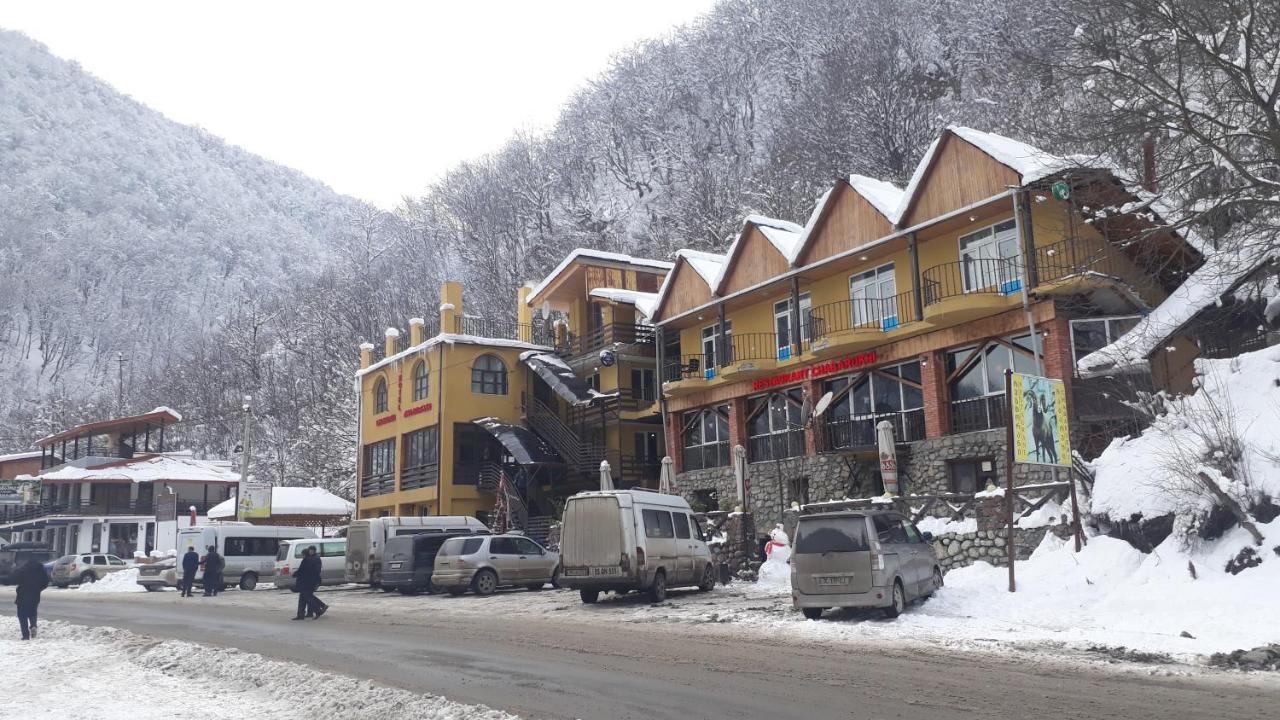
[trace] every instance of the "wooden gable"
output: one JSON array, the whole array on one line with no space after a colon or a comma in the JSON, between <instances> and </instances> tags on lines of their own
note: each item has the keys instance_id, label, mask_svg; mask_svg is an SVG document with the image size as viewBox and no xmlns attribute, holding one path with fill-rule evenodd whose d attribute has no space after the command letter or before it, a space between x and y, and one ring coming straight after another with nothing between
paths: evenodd
<instances>
[{"instance_id":1,"label":"wooden gable","mask_svg":"<svg viewBox=\"0 0 1280 720\"><path fill-rule=\"evenodd\" d=\"M680 315L682 313L710 302L712 298L709 286L698 273L684 258L680 258L673 269L669 284L656 313L655 322Z\"/></svg>"},{"instance_id":2,"label":"wooden gable","mask_svg":"<svg viewBox=\"0 0 1280 720\"><path fill-rule=\"evenodd\" d=\"M929 165L915 190L910 206L902 219L901 226L910 227L991 197L1022 183L1018 173L963 139L947 131L942 137Z\"/></svg>"},{"instance_id":3,"label":"wooden gable","mask_svg":"<svg viewBox=\"0 0 1280 720\"><path fill-rule=\"evenodd\" d=\"M886 236L893 232L893 225L868 201L843 180L835 187L822 210L822 214L798 257L797 266L805 266Z\"/></svg>"},{"instance_id":4,"label":"wooden gable","mask_svg":"<svg viewBox=\"0 0 1280 720\"><path fill-rule=\"evenodd\" d=\"M776 247L753 225L749 225L733 251L733 256L728 260L729 266L721 282L720 295L729 295L785 273L791 268L788 261Z\"/></svg>"}]
</instances>

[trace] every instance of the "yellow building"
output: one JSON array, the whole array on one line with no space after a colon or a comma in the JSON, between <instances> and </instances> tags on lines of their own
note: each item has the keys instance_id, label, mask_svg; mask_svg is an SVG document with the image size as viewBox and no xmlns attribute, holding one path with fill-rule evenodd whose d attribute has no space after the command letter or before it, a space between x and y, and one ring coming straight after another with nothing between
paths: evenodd
<instances>
[{"instance_id":1,"label":"yellow building","mask_svg":"<svg viewBox=\"0 0 1280 720\"><path fill-rule=\"evenodd\" d=\"M652 329L637 315L650 305L670 264L584 250L573 253L538 286L518 289L515 323L465 315L461 285L452 282L442 285L439 325L443 332L427 338L423 318L411 319L407 343L397 329L388 329L381 349L364 343L358 376L360 454L357 517L437 515L472 515L503 528L514 523L528 528L548 524L560 499L581 489L599 486L600 462L608 460L617 487L656 483L663 437L656 403L656 358Z\"/></svg>"}]
</instances>

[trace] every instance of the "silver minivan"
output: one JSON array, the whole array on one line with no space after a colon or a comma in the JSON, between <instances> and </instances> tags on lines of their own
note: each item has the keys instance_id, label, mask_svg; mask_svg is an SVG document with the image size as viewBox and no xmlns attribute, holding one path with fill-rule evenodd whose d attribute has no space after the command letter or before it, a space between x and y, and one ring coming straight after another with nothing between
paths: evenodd
<instances>
[{"instance_id":1,"label":"silver minivan","mask_svg":"<svg viewBox=\"0 0 1280 720\"><path fill-rule=\"evenodd\" d=\"M818 619L827 607L882 608L889 618L900 616L909 602L929 596L943 584L943 575L929 534L920 532L911 522L897 512L869 510L832 512L800 516L796 529L791 560L791 580L793 603L808 619Z\"/></svg>"}]
</instances>

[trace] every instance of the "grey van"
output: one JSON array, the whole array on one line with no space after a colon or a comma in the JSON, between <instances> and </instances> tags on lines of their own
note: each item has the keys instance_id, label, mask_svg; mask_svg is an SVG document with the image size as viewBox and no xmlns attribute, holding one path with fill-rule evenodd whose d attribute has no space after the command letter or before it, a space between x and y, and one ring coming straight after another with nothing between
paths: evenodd
<instances>
[{"instance_id":1,"label":"grey van","mask_svg":"<svg viewBox=\"0 0 1280 720\"><path fill-rule=\"evenodd\" d=\"M467 534L451 533L436 534L432 533L391 537L385 541L381 571L381 585L384 590L395 590L405 595L412 595L421 592L438 592L440 588L432 580L437 555L447 540L457 537L465 537Z\"/></svg>"},{"instance_id":2,"label":"grey van","mask_svg":"<svg viewBox=\"0 0 1280 720\"><path fill-rule=\"evenodd\" d=\"M800 516L798 521L791 560L791 579L793 603L808 619L818 619L827 607L881 608L890 619L901 614L909 602L929 596L944 583L930 533L922 533L908 520L897 512L868 510L832 512Z\"/></svg>"}]
</instances>

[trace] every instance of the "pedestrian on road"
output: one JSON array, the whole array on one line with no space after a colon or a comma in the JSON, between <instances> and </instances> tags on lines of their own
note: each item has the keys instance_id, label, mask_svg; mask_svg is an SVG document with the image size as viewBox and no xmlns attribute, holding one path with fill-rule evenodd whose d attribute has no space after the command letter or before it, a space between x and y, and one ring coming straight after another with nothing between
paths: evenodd
<instances>
[{"instance_id":1,"label":"pedestrian on road","mask_svg":"<svg viewBox=\"0 0 1280 720\"><path fill-rule=\"evenodd\" d=\"M308 617L318 618L327 611L328 606L317 598L315 593L321 584L322 570L322 562L314 545L304 549L304 555L294 576L296 588L299 594L297 611L294 620L301 620Z\"/></svg>"},{"instance_id":2,"label":"pedestrian on road","mask_svg":"<svg viewBox=\"0 0 1280 720\"><path fill-rule=\"evenodd\" d=\"M225 566L225 560L217 551L216 545L209 545L205 561L204 582L204 596L215 596L221 591L223 584L222 572Z\"/></svg>"},{"instance_id":3,"label":"pedestrian on road","mask_svg":"<svg viewBox=\"0 0 1280 720\"><path fill-rule=\"evenodd\" d=\"M200 559L199 554L195 551L193 546L189 546L187 551L182 558L182 565L183 575L181 583L182 597L193 597L192 590L196 574L200 564Z\"/></svg>"},{"instance_id":4,"label":"pedestrian on road","mask_svg":"<svg viewBox=\"0 0 1280 720\"><path fill-rule=\"evenodd\" d=\"M22 639L26 640L35 638L37 631L37 611L41 593L49 585L49 579L42 563L32 559L19 568L15 574L16 586L16 604Z\"/></svg>"}]
</instances>

